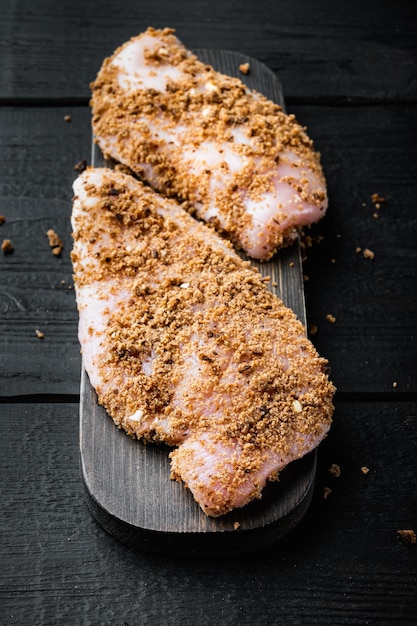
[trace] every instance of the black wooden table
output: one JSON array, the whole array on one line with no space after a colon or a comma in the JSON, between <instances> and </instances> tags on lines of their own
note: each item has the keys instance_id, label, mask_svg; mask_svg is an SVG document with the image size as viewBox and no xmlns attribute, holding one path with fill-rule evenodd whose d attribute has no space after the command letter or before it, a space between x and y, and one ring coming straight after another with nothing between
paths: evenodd
<instances>
[{"instance_id":1,"label":"black wooden table","mask_svg":"<svg viewBox=\"0 0 417 626\"><path fill-rule=\"evenodd\" d=\"M0 617L1 624L113 624L117 625L202 624L417 624L417 545L400 540L398 530L417 530L417 340L417 25L413 1L229 0L151 0L114 2L6 0L1 3L0 36L0 210L0 241L11 240L14 252L0 255L0 492L1 496ZM77 338L77 317L71 273L71 188L77 162L91 157L89 86L105 55L149 25L174 27L189 48L233 49L259 59L277 73L282 81L287 107L306 126L322 156L330 197L329 215L311 234L316 243L307 250L304 264L307 313L316 347L330 362L333 380L338 388L333 428L319 451L316 487L310 508L300 524L282 540L262 552L244 556L188 559L140 553L116 541L95 522L85 505L79 466L78 419L81 363ZM53 228L65 243L61 256L52 255L46 232ZM340 467L339 478L328 471L334 463Z\"/></svg>"}]
</instances>

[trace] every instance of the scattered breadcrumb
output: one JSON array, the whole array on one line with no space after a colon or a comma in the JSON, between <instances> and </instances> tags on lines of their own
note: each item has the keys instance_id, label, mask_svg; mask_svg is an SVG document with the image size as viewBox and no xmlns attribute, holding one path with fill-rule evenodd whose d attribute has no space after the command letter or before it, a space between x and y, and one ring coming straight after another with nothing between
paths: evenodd
<instances>
[{"instance_id":1,"label":"scattered breadcrumb","mask_svg":"<svg viewBox=\"0 0 417 626\"><path fill-rule=\"evenodd\" d=\"M14 250L11 240L7 239L5 239L2 244L1 247L2 250L5 255L11 254Z\"/></svg>"},{"instance_id":2,"label":"scattered breadcrumb","mask_svg":"<svg viewBox=\"0 0 417 626\"><path fill-rule=\"evenodd\" d=\"M402 530L397 530L397 537L405 544L411 545L417 543L417 539L415 531L411 529L400 529Z\"/></svg>"},{"instance_id":3,"label":"scattered breadcrumb","mask_svg":"<svg viewBox=\"0 0 417 626\"><path fill-rule=\"evenodd\" d=\"M289 262L288 266L290 267L294 267L294 262L290 261L292 262Z\"/></svg>"},{"instance_id":4,"label":"scattered breadcrumb","mask_svg":"<svg viewBox=\"0 0 417 626\"><path fill-rule=\"evenodd\" d=\"M373 260L375 256L374 252L367 248L363 250L363 254L364 258L368 259Z\"/></svg>"},{"instance_id":5,"label":"scattered breadcrumb","mask_svg":"<svg viewBox=\"0 0 417 626\"><path fill-rule=\"evenodd\" d=\"M330 466L329 470L328 470L331 475L336 478L340 477L341 472L340 467L339 465L334 463Z\"/></svg>"},{"instance_id":6,"label":"scattered breadcrumb","mask_svg":"<svg viewBox=\"0 0 417 626\"><path fill-rule=\"evenodd\" d=\"M312 247L312 239L311 235L306 234L305 231L302 231L300 241L300 245L301 249L304 249Z\"/></svg>"},{"instance_id":7,"label":"scattered breadcrumb","mask_svg":"<svg viewBox=\"0 0 417 626\"><path fill-rule=\"evenodd\" d=\"M328 322L334 324L336 321L336 317L331 314L327 314L325 317Z\"/></svg>"},{"instance_id":8,"label":"scattered breadcrumb","mask_svg":"<svg viewBox=\"0 0 417 626\"><path fill-rule=\"evenodd\" d=\"M0 215L0 225L4 223L6 220L5 221L5 217L4 215Z\"/></svg>"},{"instance_id":9,"label":"scattered breadcrumb","mask_svg":"<svg viewBox=\"0 0 417 626\"><path fill-rule=\"evenodd\" d=\"M331 257L330 261L333 265L334 264L336 263L336 259L332 258Z\"/></svg>"},{"instance_id":10,"label":"scattered breadcrumb","mask_svg":"<svg viewBox=\"0 0 417 626\"><path fill-rule=\"evenodd\" d=\"M87 167L87 160L85 159L83 159L77 163L74 167L74 170L79 172L83 172Z\"/></svg>"},{"instance_id":11,"label":"scattered breadcrumb","mask_svg":"<svg viewBox=\"0 0 417 626\"><path fill-rule=\"evenodd\" d=\"M392 384L393 389L394 388L397 388L398 384L395 380Z\"/></svg>"},{"instance_id":12,"label":"scattered breadcrumb","mask_svg":"<svg viewBox=\"0 0 417 626\"><path fill-rule=\"evenodd\" d=\"M306 282L309 280L309 276L307 275L303 275L303 279L305 283Z\"/></svg>"},{"instance_id":13,"label":"scattered breadcrumb","mask_svg":"<svg viewBox=\"0 0 417 626\"><path fill-rule=\"evenodd\" d=\"M43 332L37 329L35 330L36 336L40 339L44 339L44 335L45 336Z\"/></svg>"},{"instance_id":14,"label":"scattered breadcrumb","mask_svg":"<svg viewBox=\"0 0 417 626\"><path fill-rule=\"evenodd\" d=\"M63 243L58 235L53 229L49 229L46 234L47 234L50 246L53 248L59 246L63 247Z\"/></svg>"},{"instance_id":15,"label":"scattered breadcrumb","mask_svg":"<svg viewBox=\"0 0 417 626\"><path fill-rule=\"evenodd\" d=\"M55 256L59 256L61 253L64 246L63 242L62 241L58 235L53 229L49 229L46 234L48 238L52 253Z\"/></svg>"},{"instance_id":16,"label":"scattered breadcrumb","mask_svg":"<svg viewBox=\"0 0 417 626\"><path fill-rule=\"evenodd\" d=\"M379 214L377 213L373 213L373 217L376 219L380 218L379 217ZM379 208L378 205L377 208Z\"/></svg>"},{"instance_id":17,"label":"scattered breadcrumb","mask_svg":"<svg viewBox=\"0 0 417 626\"><path fill-rule=\"evenodd\" d=\"M375 205L378 204L385 202L385 198L380 196L376 193L374 193L373 195L372 193L371 199L372 201ZM378 206L377 208L379 208Z\"/></svg>"},{"instance_id":18,"label":"scattered breadcrumb","mask_svg":"<svg viewBox=\"0 0 417 626\"><path fill-rule=\"evenodd\" d=\"M317 333L318 329L318 326L314 324L310 324L309 329L308 331L309 335L313 336Z\"/></svg>"},{"instance_id":19,"label":"scattered breadcrumb","mask_svg":"<svg viewBox=\"0 0 417 626\"><path fill-rule=\"evenodd\" d=\"M308 234L303 230L301 233L300 239L299 241L301 250L305 250L313 247L314 244L319 244L324 240L324 236L322 235L318 235L314 237Z\"/></svg>"},{"instance_id":20,"label":"scattered breadcrumb","mask_svg":"<svg viewBox=\"0 0 417 626\"><path fill-rule=\"evenodd\" d=\"M367 475L369 472L369 468L366 466L362 466L361 468L361 472L365 475Z\"/></svg>"},{"instance_id":21,"label":"scattered breadcrumb","mask_svg":"<svg viewBox=\"0 0 417 626\"><path fill-rule=\"evenodd\" d=\"M328 497L332 492L332 491L329 487L325 486L323 490L323 498L325 499L329 498Z\"/></svg>"},{"instance_id":22,"label":"scattered breadcrumb","mask_svg":"<svg viewBox=\"0 0 417 626\"><path fill-rule=\"evenodd\" d=\"M245 75L249 73L250 67L250 65L247 61L246 63L242 63L239 67L239 71Z\"/></svg>"},{"instance_id":23,"label":"scattered breadcrumb","mask_svg":"<svg viewBox=\"0 0 417 626\"><path fill-rule=\"evenodd\" d=\"M238 530L238 529L240 526L240 522L236 521L237 522L234 522L233 526L234 530Z\"/></svg>"},{"instance_id":24,"label":"scattered breadcrumb","mask_svg":"<svg viewBox=\"0 0 417 626\"><path fill-rule=\"evenodd\" d=\"M358 253L360 253L362 250L362 248L358 246L355 248L355 252Z\"/></svg>"},{"instance_id":25,"label":"scattered breadcrumb","mask_svg":"<svg viewBox=\"0 0 417 626\"><path fill-rule=\"evenodd\" d=\"M65 115L64 120L66 122L70 122L71 120L72 119L70 115Z\"/></svg>"}]
</instances>

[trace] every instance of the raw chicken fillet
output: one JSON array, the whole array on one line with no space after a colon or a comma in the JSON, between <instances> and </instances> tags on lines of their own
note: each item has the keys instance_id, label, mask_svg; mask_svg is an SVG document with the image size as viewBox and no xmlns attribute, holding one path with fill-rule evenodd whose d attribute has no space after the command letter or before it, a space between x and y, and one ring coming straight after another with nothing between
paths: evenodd
<instances>
[{"instance_id":1,"label":"raw chicken fillet","mask_svg":"<svg viewBox=\"0 0 417 626\"><path fill-rule=\"evenodd\" d=\"M105 154L126 165L165 195L174 196L183 202L203 220L211 223L251 257L262 260L269 259L278 249L294 241L302 227L317 221L324 215L327 207L326 186L318 155L304 129L296 121L293 115L286 115L280 107L256 92L250 90L238 79L223 75L200 61L183 46L170 29L157 30L151 29L126 43L104 62L92 87L93 130L98 144Z\"/></svg>"},{"instance_id":2,"label":"raw chicken fillet","mask_svg":"<svg viewBox=\"0 0 417 626\"><path fill-rule=\"evenodd\" d=\"M210 516L219 516L260 496L266 481L276 479L280 469L314 449L325 436L331 423L333 387L326 374L326 361L318 356L293 312L267 290L260 274L234 252L230 244L205 225L196 221L173 200L164 198L131 176L104 168L89 168L75 182L72 221L74 241L72 256L79 317L79 333L84 365L100 402L118 426L134 437L153 442L165 442L171 446L172 478L184 481L203 510Z\"/></svg>"}]
</instances>

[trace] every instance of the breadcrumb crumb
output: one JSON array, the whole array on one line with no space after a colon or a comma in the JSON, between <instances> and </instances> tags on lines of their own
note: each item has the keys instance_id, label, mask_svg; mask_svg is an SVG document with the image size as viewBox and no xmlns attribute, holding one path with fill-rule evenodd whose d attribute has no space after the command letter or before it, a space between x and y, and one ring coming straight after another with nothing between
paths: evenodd
<instances>
[{"instance_id":1,"label":"breadcrumb crumb","mask_svg":"<svg viewBox=\"0 0 417 626\"><path fill-rule=\"evenodd\" d=\"M371 199L374 204L381 203L385 202L385 198L380 196L379 195L378 193L374 193L373 195L372 193Z\"/></svg>"},{"instance_id":2,"label":"breadcrumb crumb","mask_svg":"<svg viewBox=\"0 0 417 626\"><path fill-rule=\"evenodd\" d=\"M329 487L325 486L323 490L323 498L325 499L329 498L328 497L332 492L332 491Z\"/></svg>"},{"instance_id":3,"label":"breadcrumb crumb","mask_svg":"<svg viewBox=\"0 0 417 626\"><path fill-rule=\"evenodd\" d=\"M46 234L48 238L52 253L55 256L59 256L61 253L64 246L63 242L55 231L51 229L49 229Z\"/></svg>"},{"instance_id":4,"label":"breadcrumb crumb","mask_svg":"<svg viewBox=\"0 0 417 626\"><path fill-rule=\"evenodd\" d=\"M4 223L6 220L5 221L5 217L4 215L0 215L0 225Z\"/></svg>"},{"instance_id":5,"label":"breadcrumb crumb","mask_svg":"<svg viewBox=\"0 0 417 626\"><path fill-rule=\"evenodd\" d=\"M38 329L36 329L35 332L36 336L40 339L44 339L44 335L45 336L43 332Z\"/></svg>"},{"instance_id":6,"label":"breadcrumb crumb","mask_svg":"<svg viewBox=\"0 0 417 626\"><path fill-rule=\"evenodd\" d=\"M412 545L417 543L417 539L415 531L411 529L399 529L401 530L397 530L397 537L405 544Z\"/></svg>"},{"instance_id":7,"label":"breadcrumb crumb","mask_svg":"<svg viewBox=\"0 0 417 626\"><path fill-rule=\"evenodd\" d=\"M74 167L74 170L78 172L83 172L87 167L87 160L85 159L83 159L77 163Z\"/></svg>"},{"instance_id":8,"label":"breadcrumb crumb","mask_svg":"<svg viewBox=\"0 0 417 626\"><path fill-rule=\"evenodd\" d=\"M336 317L331 314L327 314L325 317L328 322L332 324L336 323Z\"/></svg>"},{"instance_id":9,"label":"breadcrumb crumb","mask_svg":"<svg viewBox=\"0 0 417 626\"><path fill-rule=\"evenodd\" d=\"M367 248L363 250L363 255L365 259L373 260L375 256L374 252Z\"/></svg>"},{"instance_id":10,"label":"breadcrumb crumb","mask_svg":"<svg viewBox=\"0 0 417 626\"><path fill-rule=\"evenodd\" d=\"M365 475L367 475L369 472L369 468L366 466L362 466L361 468L361 472Z\"/></svg>"},{"instance_id":11,"label":"breadcrumb crumb","mask_svg":"<svg viewBox=\"0 0 417 626\"><path fill-rule=\"evenodd\" d=\"M340 466L337 464L332 464L328 470L331 475L336 478L339 478L341 473Z\"/></svg>"},{"instance_id":12,"label":"breadcrumb crumb","mask_svg":"<svg viewBox=\"0 0 417 626\"><path fill-rule=\"evenodd\" d=\"M250 65L247 61L246 63L242 63L239 67L239 71L243 74L246 75L249 73L250 69Z\"/></svg>"},{"instance_id":13,"label":"breadcrumb crumb","mask_svg":"<svg viewBox=\"0 0 417 626\"><path fill-rule=\"evenodd\" d=\"M7 239L4 239L1 248L5 256L6 255L11 254L14 250L11 240Z\"/></svg>"}]
</instances>

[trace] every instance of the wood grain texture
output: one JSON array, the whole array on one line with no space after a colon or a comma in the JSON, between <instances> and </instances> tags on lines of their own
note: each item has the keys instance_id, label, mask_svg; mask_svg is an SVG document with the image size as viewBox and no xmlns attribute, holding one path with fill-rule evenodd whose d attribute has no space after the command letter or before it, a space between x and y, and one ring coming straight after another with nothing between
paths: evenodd
<instances>
[{"instance_id":1,"label":"wood grain texture","mask_svg":"<svg viewBox=\"0 0 417 626\"><path fill-rule=\"evenodd\" d=\"M0 395L14 395L40 393L78 394L81 365L77 337L77 314L72 286L72 270L70 255L72 244L70 219L72 191L71 185L77 174L73 167L84 158L90 158L90 111L82 108L31 108L0 108L0 213L6 220L0 227L0 240L11 239L15 252L7 256L0 254ZM63 240L64 248L60 258L52 256L46 233L50 229L54 229ZM36 328L45 334L41 341L35 334ZM65 122L64 115L70 115L71 121Z\"/></svg>"},{"instance_id":2,"label":"wood grain texture","mask_svg":"<svg viewBox=\"0 0 417 626\"><path fill-rule=\"evenodd\" d=\"M410 626L417 621L417 569L416 546L406 546L397 539L396 530L415 527L417 516L415 493L415 456L417 448L417 414L415 404L337 402L333 429L320 448L315 492L309 509L302 521L283 541L254 555L197 559L142 555L114 540L96 524L85 506L79 469L78 412L77 404L0 404L0 495L2 504L0 518L0 592L2 611L1 624L128 624L132 626L223 624L227 626L275 624L297 625L374 624ZM327 469L335 462L342 468L340 478L333 478ZM322 498L325 486L333 490L326 499ZM361 472L362 465L370 468L367 476Z\"/></svg>"},{"instance_id":3,"label":"wood grain texture","mask_svg":"<svg viewBox=\"0 0 417 626\"><path fill-rule=\"evenodd\" d=\"M11 234L17 244L14 256L0 258L0 594L1 624L104 624L138 626L214 624L262 626L269 624L333 626L373 624L410 626L417 623L417 546L405 546L396 539L397 528L416 528L416 405L405 400L416 395L416 269L415 248L417 40L414 1L402 0L332 2L328 0L211 0L148 0L102 1L2 0L0 26L0 211L8 220L0 229L1 240ZM65 395L55 395L55 403L20 404L23 394L78 393L80 373L74 297L70 290L69 219L73 164L90 155L89 84L106 54L149 25L175 27L187 46L238 50L259 59L280 75L289 108L308 129L322 155L331 195L331 209L317 232L326 236L322 243L308 251L306 288L308 320L319 327L313 339L322 354L329 357L339 391L334 426L320 449L315 492L310 507L299 525L278 545L251 556L182 559L140 554L115 541L94 522L85 505L79 467L78 406L64 404ZM43 230L53 224L64 233L65 250L62 259L53 259L44 247ZM377 192L388 198L377 221L372 216L371 194ZM375 262L368 262L354 252L356 245L375 249ZM40 320L47 322L44 343L31 333ZM327 470L332 462L341 464L341 477L335 480ZM333 326L323 319L326 313L334 313L338 320ZM379 401L358 403L358 395ZM365 464L370 470L366 476L359 469ZM61 121L71 111L72 123ZM324 486L333 490L324 500Z\"/></svg>"},{"instance_id":4,"label":"wood grain texture","mask_svg":"<svg viewBox=\"0 0 417 626\"><path fill-rule=\"evenodd\" d=\"M145 30L148 26L176 28L179 36L188 47L227 49L242 52L259 59L280 75L288 101L296 100L309 101L417 101L417 32L413 2L385 0L376 3L370 0L354 0L348 3L336 2L311 2L307 0L258 0L256 4L239 0L213 0L141 1L126 0L117 7L112 0L102 0L99 5L92 0L74 0L61 2L22 0L18 3L3 0L0 33L2 62L0 66L0 99L13 101L17 98L39 99L43 101L48 98L89 99L88 84L94 77L104 57L109 55L123 42Z\"/></svg>"},{"instance_id":5,"label":"wood grain texture","mask_svg":"<svg viewBox=\"0 0 417 626\"><path fill-rule=\"evenodd\" d=\"M416 259L417 217L413 209L417 190L417 107L413 105L381 105L368 107L297 106L292 108L300 122L306 126L320 152L329 187L330 207L325 219L311 233L324 235L324 240L307 251L308 260L304 266L308 322L318 326L318 332L312 339L321 354L330 360L333 379L340 393L417 393L416 327L417 323L417 264ZM34 393L79 393L80 366L77 335L77 313L73 294L69 254L72 243L70 234L71 186L76 173L72 167L83 158L90 161L91 139L89 108L45 108L0 108L0 213L7 219L0 227L0 239L10 238L15 246L14 255L0 257L0 395L7 396ZM54 227L64 240L65 247L61 259L53 258L44 231ZM357 246L375 251L375 259L370 262L354 251ZM370 196L376 192L387 199L378 212L374 207ZM37 327L46 333L42 342L34 335ZM332 313L338 320L332 326L324 317ZM67 113L73 118L69 124L63 121Z\"/></svg>"},{"instance_id":6,"label":"wood grain texture","mask_svg":"<svg viewBox=\"0 0 417 626\"><path fill-rule=\"evenodd\" d=\"M81 385L80 426L80 450L82 470L90 510L103 527L119 539L142 550L168 554L219 554L251 551L276 541L292 529L304 515L310 501L314 484L316 461L316 453L312 453L282 472L279 483L268 485L261 500L214 520L205 515L182 484L170 481L170 466L167 447L140 444L118 430L103 408L98 406L97 397L89 382L87 374L83 373ZM297 313L305 327L306 322L300 249L297 243L265 263L253 262L262 274L270 277L269 288ZM231 52L198 50L198 57L218 70L230 75L240 77L251 88L255 88L282 106L284 102L281 84L268 68L254 59ZM106 164L98 149L93 143L92 163L97 166ZM250 74L242 77L238 66L250 62Z\"/></svg>"},{"instance_id":7,"label":"wood grain texture","mask_svg":"<svg viewBox=\"0 0 417 626\"><path fill-rule=\"evenodd\" d=\"M302 123L306 123L322 155L323 167L327 177L329 193L329 211L313 232L324 237L323 242L306 251L308 260L303 266L308 279L305 286L309 322L317 325L318 331L313 340L321 354L329 359L335 384L341 392L413 392L417 392L417 337L415 330L417 323L417 213L412 209L417 192L417 106L382 106L378 107L320 107L308 111L295 107L294 111ZM376 193L385 199L377 208L370 198ZM375 255L373 260L365 259L362 252L369 248ZM335 324L328 323L325 316L330 313L337 319ZM399 383L393 390L393 382Z\"/></svg>"}]
</instances>

